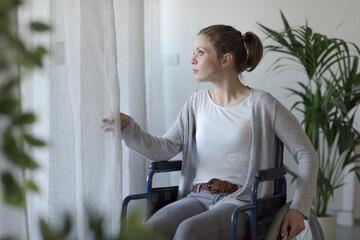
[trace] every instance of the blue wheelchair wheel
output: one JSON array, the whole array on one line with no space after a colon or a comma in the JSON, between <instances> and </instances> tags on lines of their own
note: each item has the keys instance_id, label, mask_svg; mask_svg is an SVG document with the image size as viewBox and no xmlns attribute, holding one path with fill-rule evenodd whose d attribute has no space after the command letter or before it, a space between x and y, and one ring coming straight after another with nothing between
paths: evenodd
<instances>
[{"instance_id":1,"label":"blue wheelchair wheel","mask_svg":"<svg viewBox=\"0 0 360 240\"><path fill-rule=\"evenodd\" d=\"M324 240L324 236L320 225L316 217L312 214L311 213L309 219L305 220L304 219L305 226L305 230L293 239L300 240ZM292 202L289 202L281 208L276 216L269 229L266 238L266 240L273 240L282 239L280 233L281 228L283 220L284 219L287 212L291 203Z\"/></svg>"}]
</instances>

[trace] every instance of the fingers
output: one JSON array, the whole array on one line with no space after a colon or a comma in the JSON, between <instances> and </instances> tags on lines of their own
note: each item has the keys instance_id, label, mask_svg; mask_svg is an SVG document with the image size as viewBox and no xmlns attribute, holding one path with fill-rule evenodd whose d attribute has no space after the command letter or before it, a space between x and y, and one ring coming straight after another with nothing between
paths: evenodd
<instances>
[{"instance_id":1,"label":"fingers","mask_svg":"<svg viewBox=\"0 0 360 240\"><path fill-rule=\"evenodd\" d=\"M287 214L283 222L281 229L281 237L285 237L287 234L289 226L288 223L288 219Z\"/></svg>"},{"instance_id":2,"label":"fingers","mask_svg":"<svg viewBox=\"0 0 360 240\"><path fill-rule=\"evenodd\" d=\"M102 120L103 124L102 126L101 124L101 128L103 128L104 132L113 132L114 130L114 120L113 113L110 113L109 115ZM123 130L126 128L130 121L130 117L129 116L125 114L120 112L121 130Z\"/></svg>"},{"instance_id":3,"label":"fingers","mask_svg":"<svg viewBox=\"0 0 360 240\"><path fill-rule=\"evenodd\" d=\"M286 234L287 235L287 239L291 239L295 237L305 229L304 221L303 216L299 211L294 209L290 209L288 213L286 214L281 230L281 235L283 238Z\"/></svg>"},{"instance_id":4,"label":"fingers","mask_svg":"<svg viewBox=\"0 0 360 240\"><path fill-rule=\"evenodd\" d=\"M114 119L105 118L101 121L103 121L103 123L110 124L114 123Z\"/></svg>"},{"instance_id":5,"label":"fingers","mask_svg":"<svg viewBox=\"0 0 360 240\"><path fill-rule=\"evenodd\" d=\"M109 115L102 120L103 124L102 126L101 124L101 128L103 128L104 132L113 132L114 130L114 120L113 113L110 113ZM121 130L124 130L128 125L130 121L130 117L129 116L125 114L120 112L120 116Z\"/></svg>"},{"instance_id":6,"label":"fingers","mask_svg":"<svg viewBox=\"0 0 360 240\"><path fill-rule=\"evenodd\" d=\"M112 112L110 112L103 120L104 123L111 124L114 122L114 116Z\"/></svg>"},{"instance_id":7,"label":"fingers","mask_svg":"<svg viewBox=\"0 0 360 240\"><path fill-rule=\"evenodd\" d=\"M114 132L114 126L112 125L110 125L106 123L105 123L101 125L101 129L102 128L104 132Z\"/></svg>"},{"instance_id":8,"label":"fingers","mask_svg":"<svg viewBox=\"0 0 360 240\"><path fill-rule=\"evenodd\" d=\"M103 128L104 130L104 132L114 132L114 128L110 127Z\"/></svg>"},{"instance_id":9,"label":"fingers","mask_svg":"<svg viewBox=\"0 0 360 240\"><path fill-rule=\"evenodd\" d=\"M291 239L297 236L298 232L297 234L297 228L295 226L291 226L293 227L290 227L288 237L288 239Z\"/></svg>"},{"instance_id":10,"label":"fingers","mask_svg":"<svg viewBox=\"0 0 360 240\"><path fill-rule=\"evenodd\" d=\"M300 225L296 225L292 227L291 226L290 231L288 237L288 239L291 239L295 237L300 234L304 229L305 231L305 226L303 227Z\"/></svg>"},{"instance_id":11,"label":"fingers","mask_svg":"<svg viewBox=\"0 0 360 240\"><path fill-rule=\"evenodd\" d=\"M101 129L102 128L104 132L114 132L114 125L113 127L114 122L114 118L112 113L110 113L102 120L103 124L101 125Z\"/></svg>"}]
</instances>

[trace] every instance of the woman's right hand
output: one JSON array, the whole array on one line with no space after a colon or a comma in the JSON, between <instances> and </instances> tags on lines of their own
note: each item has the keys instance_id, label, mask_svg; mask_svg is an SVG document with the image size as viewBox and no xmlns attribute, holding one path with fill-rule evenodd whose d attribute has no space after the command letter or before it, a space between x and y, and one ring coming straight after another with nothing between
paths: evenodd
<instances>
[{"instance_id":1,"label":"woman's right hand","mask_svg":"<svg viewBox=\"0 0 360 240\"><path fill-rule=\"evenodd\" d=\"M102 120L103 124L101 127L103 128L105 132L112 131L114 131L114 118L112 113L110 114ZM130 117L129 116L125 114L120 112L121 127L121 131L125 129L128 125L130 121Z\"/></svg>"}]
</instances>

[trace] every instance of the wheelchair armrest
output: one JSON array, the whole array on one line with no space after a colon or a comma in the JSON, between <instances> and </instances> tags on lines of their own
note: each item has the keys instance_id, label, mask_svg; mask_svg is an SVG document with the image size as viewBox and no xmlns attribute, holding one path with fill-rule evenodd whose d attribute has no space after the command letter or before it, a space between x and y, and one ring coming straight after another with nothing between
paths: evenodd
<instances>
[{"instance_id":1,"label":"wheelchair armrest","mask_svg":"<svg viewBox=\"0 0 360 240\"><path fill-rule=\"evenodd\" d=\"M181 160L176 160L178 161L161 161L151 162L149 167L150 169L159 170L179 171L181 170L182 162Z\"/></svg>"},{"instance_id":2,"label":"wheelchair armrest","mask_svg":"<svg viewBox=\"0 0 360 240\"><path fill-rule=\"evenodd\" d=\"M274 168L262 170L257 171L255 177L261 179L269 179L278 178L283 176L286 175L286 172L285 168L281 167L283 168Z\"/></svg>"}]
</instances>

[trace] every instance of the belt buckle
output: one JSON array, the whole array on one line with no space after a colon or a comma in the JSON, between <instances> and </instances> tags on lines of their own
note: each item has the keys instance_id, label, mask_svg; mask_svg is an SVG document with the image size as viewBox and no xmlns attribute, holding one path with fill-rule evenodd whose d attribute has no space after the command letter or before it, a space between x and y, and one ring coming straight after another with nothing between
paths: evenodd
<instances>
[{"instance_id":1,"label":"belt buckle","mask_svg":"<svg viewBox=\"0 0 360 240\"><path fill-rule=\"evenodd\" d=\"M211 179L208 183L209 192L214 193L220 192L218 191L220 190L216 189L216 184L215 182L219 180L217 179Z\"/></svg>"}]
</instances>

